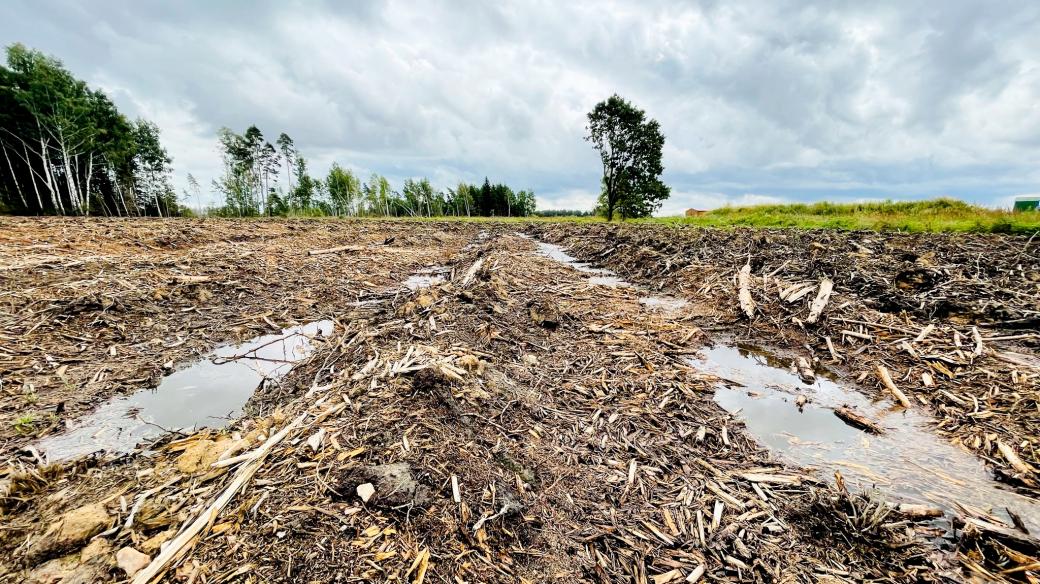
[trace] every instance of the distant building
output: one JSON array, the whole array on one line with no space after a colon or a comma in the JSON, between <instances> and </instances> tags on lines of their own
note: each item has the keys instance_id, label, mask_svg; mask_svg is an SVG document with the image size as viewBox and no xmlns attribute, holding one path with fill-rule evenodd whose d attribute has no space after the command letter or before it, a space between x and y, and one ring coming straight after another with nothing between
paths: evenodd
<instances>
[{"instance_id":1,"label":"distant building","mask_svg":"<svg viewBox=\"0 0 1040 584\"><path fill-rule=\"evenodd\" d=\"M690 217L699 216L707 214L707 210L691 209L693 208L685 210L685 216Z\"/></svg>"},{"instance_id":2,"label":"distant building","mask_svg":"<svg viewBox=\"0 0 1040 584\"><path fill-rule=\"evenodd\" d=\"M1013 210L1017 212L1034 211L1040 209L1040 195L1025 195L1023 196L1019 196L1015 198L1014 203ZM688 210L686 214L690 214Z\"/></svg>"}]
</instances>

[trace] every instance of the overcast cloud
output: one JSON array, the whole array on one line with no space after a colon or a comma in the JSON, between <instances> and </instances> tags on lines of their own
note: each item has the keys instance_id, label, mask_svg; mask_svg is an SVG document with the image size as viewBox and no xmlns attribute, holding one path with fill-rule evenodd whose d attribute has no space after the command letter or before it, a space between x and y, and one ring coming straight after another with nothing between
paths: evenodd
<instances>
[{"instance_id":1,"label":"overcast cloud","mask_svg":"<svg viewBox=\"0 0 1040 584\"><path fill-rule=\"evenodd\" d=\"M540 208L591 208L599 187L598 155L582 140L586 111L613 92L620 93L660 121L666 136L665 180L674 190L663 211L737 203L788 200L914 198L951 195L987 205L1006 205L1012 196L1040 189L1040 2L937 1L933 2L561 2L192 2L7 0L0 9L0 43L21 42L60 58L78 76L107 91L123 112L157 122L172 156L179 189L189 171L207 186L220 170L215 135L223 125L240 132L254 123L272 140L282 131L292 136L316 173L324 173L333 160L364 175L380 171L398 185L403 178L427 176L440 188L485 177L535 191Z\"/></svg>"}]
</instances>

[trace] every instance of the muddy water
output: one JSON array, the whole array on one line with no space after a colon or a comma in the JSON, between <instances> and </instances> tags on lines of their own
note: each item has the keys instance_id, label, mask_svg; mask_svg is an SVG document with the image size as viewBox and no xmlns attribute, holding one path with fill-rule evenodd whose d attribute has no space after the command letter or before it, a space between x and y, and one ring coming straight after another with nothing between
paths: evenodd
<instances>
[{"instance_id":1,"label":"muddy water","mask_svg":"<svg viewBox=\"0 0 1040 584\"><path fill-rule=\"evenodd\" d=\"M961 504L973 515L979 510L988 511L1010 525L1005 507L1020 515L1032 533L1040 533L1040 503L1012 491L994 480L991 473L977 458L933 433L928 427L929 418L914 410L905 410L886 400L872 401L857 391L824 377L807 384L784 361L752 347L737 348L718 345L703 351L704 358L691 361L694 366L726 380L715 392L715 399L722 407L742 418L751 434L761 443L794 464L815 467L823 478L833 479L834 470L839 470L849 487L862 490L877 488L889 501L927 504L953 514L962 514ZM847 425L834 414L834 408L848 406L884 427L886 432L878 437ZM810 399L800 410L796 405L798 394Z\"/></svg>"},{"instance_id":2,"label":"muddy water","mask_svg":"<svg viewBox=\"0 0 1040 584\"><path fill-rule=\"evenodd\" d=\"M544 242L537 242L538 250L539 254L571 267L583 273L595 274L603 276L616 276L616 274L610 270L592 267L589 263L579 261L571 255L567 254L561 246Z\"/></svg>"},{"instance_id":3,"label":"muddy water","mask_svg":"<svg viewBox=\"0 0 1040 584\"><path fill-rule=\"evenodd\" d=\"M445 275L450 273L450 268L439 266L432 266L421 270L409 276L404 282L404 286L409 290L414 291L445 282Z\"/></svg>"},{"instance_id":4,"label":"muddy water","mask_svg":"<svg viewBox=\"0 0 1040 584\"><path fill-rule=\"evenodd\" d=\"M132 452L141 442L156 438L170 430L203 427L221 427L240 414L242 408L260 383L268 379L277 379L289 371L295 363L309 355L313 348L309 339L316 335L328 335L333 329L332 321L321 321L283 330L280 334L261 336L240 345L231 345L214 350L207 358L164 377L157 388L143 390L128 396L114 398L100 407L91 415L78 419L65 433L46 438L34 446L51 461L65 460L99 451L122 453Z\"/></svg>"},{"instance_id":5,"label":"muddy water","mask_svg":"<svg viewBox=\"0 0 1040 584\"><path fill-rule=\"evenodd\" d=\"M623 287L641 289L619 277L616 273L608 269L592 267L590 264L580 261L566 253L562 247L557 245L543 242L537 242L539 254L571 267L582 273L592 274L587 281L590 285L606 286L618 288ZM669 313L677 311L687 306L687 301L669 296L655 295L647 295L639 298L639 303L649 310Z\"/></svg>"}]
</instances>

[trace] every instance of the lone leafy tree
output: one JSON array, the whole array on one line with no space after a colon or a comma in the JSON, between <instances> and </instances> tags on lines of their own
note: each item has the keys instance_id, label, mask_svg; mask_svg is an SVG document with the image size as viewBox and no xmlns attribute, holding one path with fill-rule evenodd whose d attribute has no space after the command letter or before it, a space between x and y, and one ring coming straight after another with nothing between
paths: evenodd
<instances>
[{"instance_id":1,"label":"lone leafy tree","mask_svg":"<svg viewBox=\"0 0 1040 584\"><path fill-rule=\"evenodd\" d=\"M603 166L603 191L601 196L600 207L609 222L617 213L622 219L650 216L670 194L669 189L659 178L663 171L662 152L665 139L656 120L646 118L645 112L616 94L597 104L588 115L587 139L600 154Z\"/></svg>"}]
</instances>

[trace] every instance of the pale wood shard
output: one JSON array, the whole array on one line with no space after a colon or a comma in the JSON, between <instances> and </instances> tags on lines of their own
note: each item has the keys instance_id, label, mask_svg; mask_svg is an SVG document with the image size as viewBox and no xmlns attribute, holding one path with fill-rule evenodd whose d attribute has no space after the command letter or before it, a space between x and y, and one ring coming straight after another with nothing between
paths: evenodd
<instances>
[{"instance_id":1,"label":"pale wood shard","mask_svg":"<svg viewBox=\"0 0 1040 584\"><path fill-rule=\"evenodd\" d=\"M796 476L775 474L755 473L740 473L741 477L753 483L781 484L782 485L797 485L801 484L801 478Z\"/></svg>"},{"instance_id":2,"label":"pale wood shard","mask_svg":"<svg viewBox=\"0 0 1040 584\"><path fill-rule=\"evenodd\" d=\"M690 572L685 581L690 584L694 584L699 581L705 572L705 568L703 564L700 564Z\"/></svg>"},{"instance_id":3,"label":"pale wood shard","mask_svg":"<svg viewBox=\"0 0 1040 584\"><path fill-rule=\"evenodd\" d=\"M894 396L903 407L910 408L911 404L905 393L902 392L896 385L889 372L885 366L881 365L877 365L875 370L879 379L889 392Z\"/></svg>"},{"instance_id":4,"label":"pale wood shard","mask_svg":"<svg viewBox=\"0 0 1040 584\"><path fill-rule=\"evenodd\" d=\"M751 294L750 289L751 267L749 263L744 265L738 273L738 298L740 306L745 315L750 319L754 317L756 306Z\"/></svg>"},{"instance_id":5,"label":"pale wood shard","mask_svg":"<svg viewBox=\"0 0 1040 584\"><path fill-rule=\"evenodd\" d=\"M473 280L477 271L478 271L483 264L484 258L479 258L472 264L466 272L462 280L461 285L463 287L467 287Z\"/></svg>"},{"instance_id":6,"label":"pale wood shard","mask_svg":"<svg viewBox=\"0 0 1040 584\"><path fill-rule=\"evenodd\" d=\"M1016 471L1025 474L1032 474L1036 472L1034 468L1023 460L1020 457L1011 446L1002 441L997 441L996 445L1001 454Z\"/></svg>"},{"instance_id":7,"label":"pale wood shard","mask_svg":"<svg viewBox=\"0 0 1040 584\"><path fill-rule=\"evenodd\" d=\"M177 281L183 283L189 284L193 284L206 283L212 281L212 278L210 276L198 275L174 275L173 278Z\"/></svg>"},{"instance_id":8,"label":"pale wood shard","mask_svg":"<svg viewBox=\"0 0 1040 584\"><path fill-rule=\"evenodd\" d=\"M307 439L307 444L314 452L318 452L321 447L323 441L325 436L326 432L323 428L318 428L320 429Z\"/></svg>"},{"instance_id":9,"label":"pale wood shard","mask_svg":"<svg viewBox=\"0 0 1040 584\"><path fill-rule=\"evenodd\" d=\"M923 328L918 335L914 340L914 342L919 343L923 342L935 328L935 324L929 324Z\"/></svg>"},{"instance_id":10,"label":"pale wood shard","mask_svg":"<svg viewBox=\"0 0 1040 584\"><path fill-rule=\"evenodd\" d=\"M920 504L901 503L896 507L896 511L905 516L912 519L924 519L941 517L944 514L942 510L938 508Z\"/></svg>"},{"instance_id":11,"label":"pale wood shard","mask_svg":"<svg viewBox=\"0 0 1040 584\"><path fill-rule=\"evenodd\" d=\"M313 256L318 255L338 253L346 251L354 251L352 252L362 251L365 247L357 245L344 245L335 247L320 249L316 249L308 251L308 255Z\"/></svg>"},{"instance_id":12,"label":"pale wood shard","mask_svg":"<svg viewBox=\"0 0 1040 584\"><path fill-rule=\"evenodd\" d=\"M212 525L216 518L237 493L252 477L262 465L269 452L292 431L303 422L307 415L306 413L299 416L279 432L273 435L259 448L251 461L240 468L235 478L215 501L200 514L197 519L181 531L148 566L136 574L131 584L147 584L160 575L170 563L180 556L202 531Z\"/></svg>"},{"instance_id":13,"label":"pale wood shard","mask_svg":"<svg viewBox=\"0 0 1040 584\"><path fill-rule=\"evenodd\" d=\"M816 323L828 303L833 290L834 282L828 278L823 278L820 282L817 295L811 305L809 314L805 321L811 324Z\"/></svg>"},{"instance_id":14,"label":"pale wood shard","mask_svg":"<svg viewBox=\"0 0 1040 584\"><path fill-rule=\"evenodd\" d=\"M973 326L972 329L972 334L974 343L973 356L977 358L978 357L982 356L985 350L982 337L977 327Z\"/></svg>"}]
</instances>

